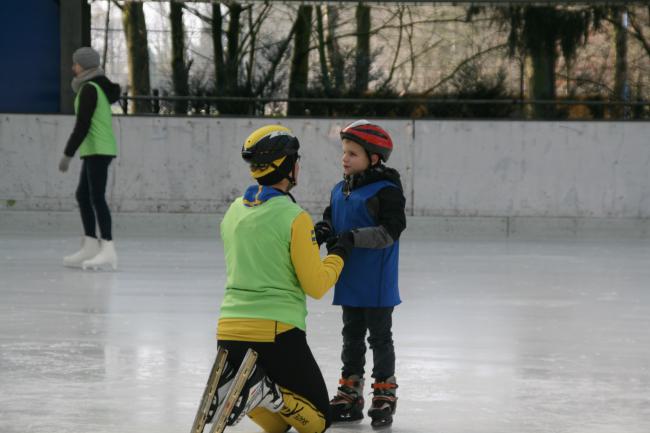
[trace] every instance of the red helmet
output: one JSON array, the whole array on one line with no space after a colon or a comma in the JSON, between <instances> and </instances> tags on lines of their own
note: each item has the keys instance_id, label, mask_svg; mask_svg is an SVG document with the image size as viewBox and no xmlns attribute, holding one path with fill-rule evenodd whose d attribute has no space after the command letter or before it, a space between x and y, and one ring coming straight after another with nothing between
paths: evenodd
<instances>
[{"instance_id":1,"label":"red helmet","mask_svg":"<svg viewBox=\"0 0 650 433\"><path fill-rule=\"evenodd\" d=\"M342 129L340 135L342 139L349 139L361 145L370 155L377 153L384 162L388 161L393 148L393 144L390 136L387 131L377 125L373 124L366 120L360 120L350 124Z\"/></svg>"}]
</instances>

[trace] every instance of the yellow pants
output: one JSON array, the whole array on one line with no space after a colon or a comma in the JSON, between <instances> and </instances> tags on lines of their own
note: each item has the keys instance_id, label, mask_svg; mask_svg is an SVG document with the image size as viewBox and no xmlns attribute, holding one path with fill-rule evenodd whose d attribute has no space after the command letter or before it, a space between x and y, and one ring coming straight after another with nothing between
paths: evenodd
<instances>
[{"instance_id":1,"label":"yellow pants","mask_svg":"<svg viewBox=\"0 0 650 433\"><path fill-rule=\"evenodd\" d=\"M320 412L310 402L298 395L280 386L283 396L284 402L284 406L278 413L274 413L262 408L256 408L247 415L267 433L285 433L290 427L294 427L299 433L321 433L325 431L326 427L325 416Z\"/></svg>"}]
</instances>

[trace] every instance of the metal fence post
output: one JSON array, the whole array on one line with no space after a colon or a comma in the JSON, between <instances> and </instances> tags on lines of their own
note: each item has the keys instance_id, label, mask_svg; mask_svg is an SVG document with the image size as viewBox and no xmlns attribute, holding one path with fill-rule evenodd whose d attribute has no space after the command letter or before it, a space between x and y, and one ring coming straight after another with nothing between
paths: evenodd
<instances>
[{"instance_id":1,"label":"metal fence post","mask_svg":"<svg viewBox=\"0 0 650 433\"><path fill-rule=\"evenodd\" d=\"M155 115L160 113L160 107L159 90L157 89L153 89L152 111Z\"/></svg>"}]
</instances>

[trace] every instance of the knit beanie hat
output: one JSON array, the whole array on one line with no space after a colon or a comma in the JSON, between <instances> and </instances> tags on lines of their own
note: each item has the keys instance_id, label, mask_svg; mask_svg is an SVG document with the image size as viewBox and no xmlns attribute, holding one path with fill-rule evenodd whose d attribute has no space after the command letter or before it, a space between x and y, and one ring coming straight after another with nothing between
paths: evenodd
<instances>
[{"instance_id":1,"label":"knit beanie hat","mask_svg":"<svg viewBox=\"0 0 650 433\"><path fill-rule=\"evenodd\" d=\"M100 66L100 57L99 53L90 47L82 47L73 52L73 62L78 64L85 70L96 68Z\"/></svg>"}]
</instances>

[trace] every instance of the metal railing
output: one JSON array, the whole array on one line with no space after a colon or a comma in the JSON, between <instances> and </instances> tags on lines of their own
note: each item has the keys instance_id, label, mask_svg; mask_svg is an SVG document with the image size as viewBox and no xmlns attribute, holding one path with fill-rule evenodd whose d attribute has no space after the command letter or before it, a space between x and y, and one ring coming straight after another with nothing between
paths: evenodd
<instances>
[{"instance_id":1,"label":"metal railing","mask_svg":"<svg viewBox=\"0 0 650 433\"><path fill-rule=\"evenodd\" d=\"M534 119L650 119L650 101L644 100L629 101L564 99L550 100L506 99L419 98L333 98L317 97L313 98L218 96L183 96L161 95L155 89L152 95L122 95L121 100L123 114L194 116L245 115L256 116L298 116L313 117L339 115L359 116L360 115L394 117L451 118ZM129 106L136 101L146 101L145 107L140 106L138 112L129 112ZM188 103L186 112L175 112L174 105L180 101Z\"/></svg>"}]
</instances>

